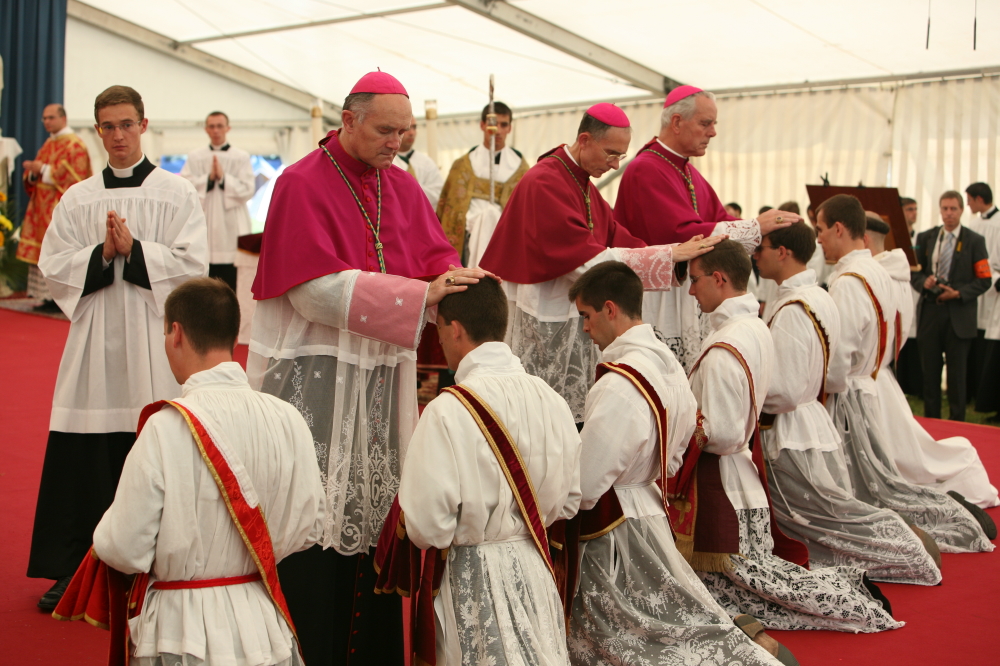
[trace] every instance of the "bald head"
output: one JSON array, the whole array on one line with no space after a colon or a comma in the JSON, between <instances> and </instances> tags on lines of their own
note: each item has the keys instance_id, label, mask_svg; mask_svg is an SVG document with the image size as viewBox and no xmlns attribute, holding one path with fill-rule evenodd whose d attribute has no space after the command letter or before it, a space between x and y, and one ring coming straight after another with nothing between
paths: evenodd
<instances>
[{"instance_id":1,"label":"bald head","mask_svg":"<svg viewBox=\"0 0 1000 666\"><path fill-rule=\"evenodd\" d=\"M61 131L67 124L66 113L64 107L60 104L50 104L43 108L42 122L46 130L51 134Z\"/></svg>"}]
</instances>

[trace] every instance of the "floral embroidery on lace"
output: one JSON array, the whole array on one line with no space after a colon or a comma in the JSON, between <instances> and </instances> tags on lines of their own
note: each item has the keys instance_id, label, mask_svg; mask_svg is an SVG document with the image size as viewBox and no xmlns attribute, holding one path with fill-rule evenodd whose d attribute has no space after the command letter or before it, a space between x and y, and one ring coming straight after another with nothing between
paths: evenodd
<instances>
[{"instance_id":1,"label":"floral embroidery on lace","mask_svg":"<svg viewBox=\"0 0 1000 666\"><path fill-rule=\"evenodd\" d=\"M741 556L732 556L734 570L724 573L699 573L714 598L732 615L747 613L755 617L768 629L782 630L815 629L870 633L901 627L870 594L862 583L863 570L852 567L838 566L810 571L772 555L773 541L771 535L769 509L738 510Z\"/></svg>"},{"instance_id":2,"label":"floral embroidery on lace","mask_svg":"<svg viewBox=\"0 0 1000 666\"><path fill-rule=\"evenodd\" d=\"M641 248L619 248L617 251L622 262L628 265L641 279L646 290L665 290L675 286L672 246L666 245L660 245Z\"/></svg>"},{"instance_id":3,"label":"floral embroidery on lace","mask_svg":"<svg viewBox=\"0 0 1000 666\"><path fill-rule=\"evenodd\" d=\"M752 254L756 248L760 245L762 238L759 224L753 219L749 220L742 220L728 221L724 223L726 227L723 233L729 234L730 239L741 243L748 253Z\"/></svg>"}]
</instances>

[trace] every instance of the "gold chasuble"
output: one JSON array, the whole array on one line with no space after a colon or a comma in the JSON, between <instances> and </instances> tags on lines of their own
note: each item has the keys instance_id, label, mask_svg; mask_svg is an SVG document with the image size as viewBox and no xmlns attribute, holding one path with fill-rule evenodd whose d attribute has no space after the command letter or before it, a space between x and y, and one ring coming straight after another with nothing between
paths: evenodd
<instances>
[{"instance_id":1,"label":"gold chasuble","mask_svg":"<svg viewBox=\"0 0 1000 666\"><path fill-rule=\"evenodd\" d=\"M490 201L490 182L488 178L480 178L475 175L469 152L453 163L441 193L436 212L448 240L459 254L462 255L466 237L466 220L471 200L475 198ZM505 182L494 181L494 200L503 210L517 184L528 170L528 164L522 155L520 166Z\"/></svg>"},{"instance_id":2,"label":"gold chasuble","mask_svg":"<svg viewBox=\"0 0 1000 666\"><path fill-rule=\"evenodd\" d=\"M16 257L24 262L37 265L43 239L52 217L53 211L67 189L76 183L91 177L92 173L87 149L82 140L74 133L66 133L47 139L35 158L49 166L52 184L42 182L42 178L32 181L25 178L24 185L30 199L25 213Z\"/></svg>"}]
</instances>

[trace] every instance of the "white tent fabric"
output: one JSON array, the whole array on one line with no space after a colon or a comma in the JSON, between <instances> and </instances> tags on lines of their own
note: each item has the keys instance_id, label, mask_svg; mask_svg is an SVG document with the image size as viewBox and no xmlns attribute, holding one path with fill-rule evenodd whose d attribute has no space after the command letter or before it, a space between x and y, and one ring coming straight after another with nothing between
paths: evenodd
<instances>
[{"instance_id":1,"label":"white tent fabric","mask_svg":"<svg viewBox=\"0 0 1000 666\"><path fill-rule=\"evenodd\" d=\"M1000 40L995 39L1000 3L933 3L929 6L909 0L841 0L808 4L793 0L714 0L709 4L666 0L631 0L611 6L594 0L511 0L510 4L663 75L719 92L719 134L698 164L724 200L739 200L747 213L791 198L806 203L805 185L828 173L833 184L892 185L921 204L921 227L934 225L939 193L979 180L997 185ZM661 98L603 69L461 6L466 0L126 0L70 0L70 6L91 6L322 99L339 103L360 75L377 67L394 74L407 86L418 119L428 98L437 99L437 160L445 174L452 161L482 140L477 113L486 102L488 74L496 74L498 97L516 110L512 142L532 163L537 155L559 143L572 141L581 113L591 101L615 100L630 114L635 130L632 152L657 132ZM233 120L232 142L255 153L277 153L288 164L312 149L308 110L104 31L96 25L72 17L68 23L66 104L72 121L101 163L104 158L96 136L88 132L93 96L111 83L131 84L143 93L151 125L144 144L149 156L184 153L205 141L201 125L206 112L221 107ZM367 18L250 35L232 35L303 23L362 16ZM915 72L945 72L950 75L914 79ZM617 180L602 189L614 201ZM408 9L414 10L375 18L370 14ZM417 149L425 147L426 131L417 138ZM979 34L973 49L973 19Z\"/></svg>"}]
</instances>

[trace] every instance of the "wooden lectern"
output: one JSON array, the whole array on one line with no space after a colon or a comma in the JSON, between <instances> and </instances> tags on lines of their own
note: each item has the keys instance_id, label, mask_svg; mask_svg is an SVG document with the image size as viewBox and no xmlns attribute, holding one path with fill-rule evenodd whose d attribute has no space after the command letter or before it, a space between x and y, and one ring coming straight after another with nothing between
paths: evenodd
<instances>
[{"instance_id":1,"label":"wooden lectern","mask_svg":"<svg viewBox=\"0 0 1000 666\"><path fill-rule=\"evenodd\" d=\"M854 196L859 200L865 210L877 213L890 225L891 233L886 238L885 244L886 250L901 248L905 254L912 270L919 270L913 250L908 228L904 218L897 188L891 187L861 187L806 185L812 208L816 210L823 201L838 194L846 194Z\"/></svg>"}]
</instances>

